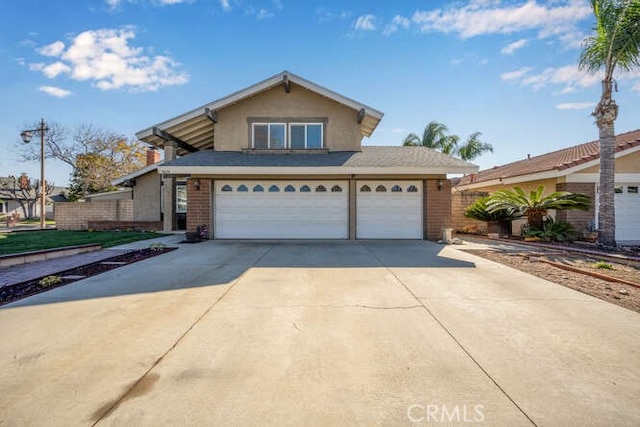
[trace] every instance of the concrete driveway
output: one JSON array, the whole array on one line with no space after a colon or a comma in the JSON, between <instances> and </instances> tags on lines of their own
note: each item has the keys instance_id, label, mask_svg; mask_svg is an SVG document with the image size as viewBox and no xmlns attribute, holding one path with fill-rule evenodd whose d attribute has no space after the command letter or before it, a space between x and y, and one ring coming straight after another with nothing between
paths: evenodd
<instances>
[{"instance_id":1,"label":"concrete driveway","mask_svg":"<svg viewBox=\"0 0 640 427\"><path fill-rule=\"evenodd\" d=\"M183 246L177 251L99 275L0 309L0 425L427 425L450 424L505 425L638 425L640 418L640 315L625 309L456 250L426 242L248 242L218 241Z\"/></svg>"}]
</instances>

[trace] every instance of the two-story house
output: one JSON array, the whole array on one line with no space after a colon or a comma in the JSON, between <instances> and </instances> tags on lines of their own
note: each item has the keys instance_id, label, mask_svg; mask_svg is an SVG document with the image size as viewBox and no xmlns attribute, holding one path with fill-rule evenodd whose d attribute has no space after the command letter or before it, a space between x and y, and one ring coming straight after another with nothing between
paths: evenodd
<instances>
[{"instance_id":1,"label":"two-story house","mask_svg":"<svg viewBox=\"0 0 640 427\"><path fill-rule=\"evenodd\" d=\"M164 151L164 161L122 178L115 183L132 185L137 220L157 221L162 218L165 230L176 230L185 215L187 230L193 231L199 225L206 225L212 238L220 239L283 238L345 239L388 238L419 239L439 239L442 235L442 229L450 225L451 187L447 173L474 173L477 166L423 147L381 146L362 146L362 140L373 133L383 116L382 112L285 71L247 88L138 132L139 139Z\"/></svg>"}]
</instances>

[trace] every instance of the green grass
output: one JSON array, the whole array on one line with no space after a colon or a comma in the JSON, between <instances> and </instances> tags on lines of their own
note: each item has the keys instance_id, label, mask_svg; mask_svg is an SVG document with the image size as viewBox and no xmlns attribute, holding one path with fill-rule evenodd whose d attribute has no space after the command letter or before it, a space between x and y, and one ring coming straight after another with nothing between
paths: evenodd
<instances>
[{"instance_id":1,"label":"green grass","mask_svg":"<svg viewBox=\"0 0 640 427\"><path fill-rule=\"evenodd\" d=\"M51 230L47 231L33 231L6 233L0 234L0 255L12 254L16 253L84 244L99 243L105 247L109 247L136 241L164 236L160 233L129 231L66 231Z\"/></svg>"},{"instance_id":2,"label":"green grass","mask_svg":"<svg viewBox=\"0 0 640 427\"><path fill-rule=\"evenodd\" d=\"M595 263L592 265L596 268L601 269L614 270L614 268L612 264L604 261L599 261Z\"/></svg>"}]
</instances>

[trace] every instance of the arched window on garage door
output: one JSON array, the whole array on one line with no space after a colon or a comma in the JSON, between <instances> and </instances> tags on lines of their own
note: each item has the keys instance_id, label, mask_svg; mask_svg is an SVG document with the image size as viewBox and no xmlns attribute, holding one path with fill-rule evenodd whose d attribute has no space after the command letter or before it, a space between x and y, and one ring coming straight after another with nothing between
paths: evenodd
<instances>
[{"instance_id":1,"label":"arched window on garage door","mask_svg":"<svg viewBox=\"0 0 640 427\"><path fill-rule=\"evenodd\" d=\"M296 191L294 186L290 185L287 185L284 190L286 192L294 192Z\"/></svg>"},{"instance_id":2,"label":"arched window on garage door","mask_svg":"<svg viewBox=\"0 0 640 427\"><path fill-rule=\"evenodd\" d=\"M392 185L391 192L402 192L402 188L398 185L394 185L393 187Z\"/></svg>"},{"instance_id":3,"label":"arched window on garage door","mask_svg":"<svg viewBox=\"0 0 640 427\"><path fill-rule=\"evenodd\" d=\"M376 192L386 192L387 190L385 186L383 185L378 185L376 188Z\"/></svg>"},{"instance_id":4,"label":"arched window on garage door","mask_svg":"<svg viewBox=\"0 0 640 427\"><path fill-rule=\"evenodd\" d=\"M264 192L264 190L263 186L259 185L255 185L253 188L253 192Z\"/></svg>"},{"instance_id":5,"label":"arched window on garage door","mask_svg":"<svg viewBox=\"0 0 640 427\"><path fill-rule=\"evenodd\" d=\"M371 192L371 188L367 185L363 185L360 189L360 192Z\"/></svg>"},{"instance_id":6,"label":"arched window on garage door","mask_svg":"<svg viewBox=\"0 0 640 427\"><path fill-rule=\"evenodd\" d=\"M238 185L237 191L240 192L247 192L248 190L247 186L243 184L239 186Z\"/></svg>"},{"instance_id":7,"label":"arched window on garage door","mask_svg":"<svg viewBox=\"0 0 640 427\"><path fill-rule=\"evenodd\" d=\"M415 185L411 185L407 188L407 192L413 193L418 192L418 190L416 186Z\"/></svg>"},{"instance_id":8,"label":"arched window on garage door","mask_svg":"<svg viewBox=\"0 0 640 427\"><path fill-rule=\"evenodd\" d=\"M233 191L231 186L229 185L224 185L221 189L221 191L225 192L229 192Z\"/></svg>"},{"instance_id":9,"label":"arched window on garage door","mask_svg":"<svg viewBox=\"0 0 640 427\"><path fill-rule=\"evenodd\" d=\"M304 185L300 187L300 192L310 192L311 190L309 186L308 185Z\"/></svg>"},{"instance_id":10,"label":"arched window on garage door","mask_svg":"<svg viewBox=\"0 0 640 427\"><path fill-rule=\"evenodd\" d=\"M341 186L337 185L335 185L331 188L331 192L342 192L342 190Z\"/></svg>"},{"instance_id":11,"label":"arched window on garage door","mask_svg":"<svg viewBox=\"0 0 640 427\"><path fill-rule=\"evenodd\" d=\"M324 185L321 185L317 186L315 191L318 192L327 192L326 187L322 186Z\"/></svg>"},{"instance_id":12,"label":"arched window on garage door","mask_svg":"<svg viewBox=\"0 0 640 427\"><path fill-rule=\"evenodd\" d=\"M270 186L268 191L271 192L280 192L280 188L276 185L275 184Z\"/></svg>"}]
</instances>

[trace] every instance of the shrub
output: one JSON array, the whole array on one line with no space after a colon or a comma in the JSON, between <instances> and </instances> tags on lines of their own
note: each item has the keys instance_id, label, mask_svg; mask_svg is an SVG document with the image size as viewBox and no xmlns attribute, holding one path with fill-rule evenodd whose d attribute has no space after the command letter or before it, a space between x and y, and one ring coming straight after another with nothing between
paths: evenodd
<instances>
[{"instance_id":1,"label":"shrub","mask_svg":"<svg viewBox=\"0 0 640 427\"><path fill-rule=\"evenodd\" d=\"M40 286L45 288L48 287L58 284L62 282L62 278L59 276L50 275L45 277L41 279L38 283Z\"/></svg>"},{"instance_id":2,"label":"shrub","mask_svg":"<svg viewBox=\"0 0 640 427\"><path fill-rule=\"evenodd\" d=\"M613 265L604 261L599 261L593 264L594 267L599 269L614 270L614 269Z\"/></svg>"},{"instance_id":3,"label":"shrub","mask_svg":"<svg viewBox=\"0 0 640 427\"><path fill-rule=\"evenodd\" d=\"M558 242L571 241L575 238L575 231L572 225L563 221L555 221L549 217L543 223L542 229L531 227L524 232L524 238L537 238L546 241L554 241Z\"/></svg>"}]
</instances>

